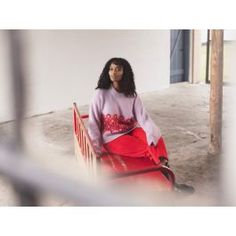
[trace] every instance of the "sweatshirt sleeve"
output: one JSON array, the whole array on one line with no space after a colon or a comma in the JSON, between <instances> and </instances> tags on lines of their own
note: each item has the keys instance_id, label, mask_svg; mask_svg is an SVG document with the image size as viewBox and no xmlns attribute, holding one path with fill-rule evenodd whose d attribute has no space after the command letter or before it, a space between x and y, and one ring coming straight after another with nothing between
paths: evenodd
<instances>
[{"instance_id":1,"label":"sweatshirt sleeve","mask_svg":"<svg viewBox=\"0 0 236 236\"><path fill-rule=\"evenodd\" d=\"M160 130L153 121L145 109L139 96L138 95L135 99L134 104L134 114L135 118L139 124L144 130L146 134L148 143L150 146L153 142L154 145L156 145L161 136L161 134Z\"/></svg>"},{"instance_id":2,"label":"sweatshirt sleeve","mask_svg":"<svg viewBox=\"0 0 236 236\"><path fill-rule=\"evenodd\" d=\"M89 111L88 129L88 133L91 140L96 153L99 155L101 153L102 147L102 143L101 124L101 98L99 95L99 91L96 91L90 104Z\"/></svg>"}]
</instances>

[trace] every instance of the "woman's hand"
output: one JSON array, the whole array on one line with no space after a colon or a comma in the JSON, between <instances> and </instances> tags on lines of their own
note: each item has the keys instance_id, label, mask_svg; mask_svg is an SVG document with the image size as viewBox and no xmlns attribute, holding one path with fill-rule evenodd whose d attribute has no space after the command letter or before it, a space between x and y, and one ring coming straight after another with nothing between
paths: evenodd
<instances>
[{"instance_id":1,"label":"woman's hand","mask_svg":"<svg viewBox=\"0 0 236 236\"><path fill-rule=\"evenodd\" d=\"M104 151L97 153L97 157L100 158L109 154L107 151Z\"/></svg>"}]
</instances>

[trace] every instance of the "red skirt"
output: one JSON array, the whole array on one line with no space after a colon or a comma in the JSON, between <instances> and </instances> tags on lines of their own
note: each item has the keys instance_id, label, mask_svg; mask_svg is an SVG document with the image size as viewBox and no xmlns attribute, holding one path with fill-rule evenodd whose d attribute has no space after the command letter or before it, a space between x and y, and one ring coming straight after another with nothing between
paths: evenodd
<instances>
[{"instance_id":1,"label":"red skirt","mask_svg":"<svg viewBox=\"0 0 236 236\"><path fill-rule=\"evenodd\" d=\"M103 145L106 150L110 153L134 158L147 157L154 161L157 164L161 163L160 162L160 157L165 157L168 161L168 157L166 147L164 141L162 137L160 138L159 139L156 145L148 145L148 144L145 131L141 128L136 128L130 132L115 139Z\"/></svg>"}]
</instances>

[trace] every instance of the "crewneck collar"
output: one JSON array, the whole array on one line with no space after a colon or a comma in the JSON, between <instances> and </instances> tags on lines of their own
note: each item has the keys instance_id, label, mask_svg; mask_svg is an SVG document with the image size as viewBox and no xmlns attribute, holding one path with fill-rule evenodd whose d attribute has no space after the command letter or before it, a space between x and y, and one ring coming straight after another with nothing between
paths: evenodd
<instances>
[{"instance_id":1,"label":"crewneck collar","mask_svg":"<svg viewBox=\"0 0 236 236\"><path fill-rule=\"evenodd\" d=\"M118 92L111 84L111 88L110 88L112 93L116 95L116 96L119 95L117 96L122 96L125 94Z\"/></svg>"}]
</instances>

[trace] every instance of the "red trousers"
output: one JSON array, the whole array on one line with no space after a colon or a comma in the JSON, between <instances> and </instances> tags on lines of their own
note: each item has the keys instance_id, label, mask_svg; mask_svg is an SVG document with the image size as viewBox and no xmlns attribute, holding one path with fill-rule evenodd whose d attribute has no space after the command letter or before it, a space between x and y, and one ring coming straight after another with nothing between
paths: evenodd
<instances>
[{"instance_id":1,"label":"red trousers","mask_svg":"<svg viewBox=\"0 0 236 236\"><path fill-rule=\"evenodd\" d=\"M148 145L145 131L141 128L137 128L126 134L121 136L103 145L106 150L110 153L117 154L123 156L127 156L135 158L143 157L147 157L153 160L157 164L161 163L159 159L161 156L166 158L168 160L167 152L166 149L164 141L162 137L159 139L157 145L153 145L153 144L150 146Z\"/></svg>"}]
</instances>

